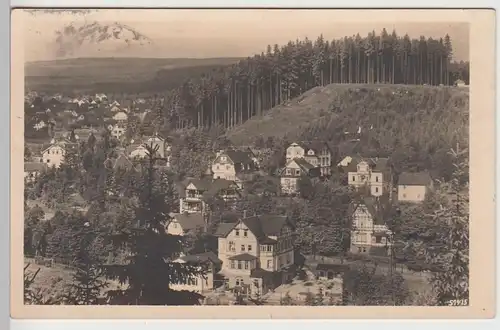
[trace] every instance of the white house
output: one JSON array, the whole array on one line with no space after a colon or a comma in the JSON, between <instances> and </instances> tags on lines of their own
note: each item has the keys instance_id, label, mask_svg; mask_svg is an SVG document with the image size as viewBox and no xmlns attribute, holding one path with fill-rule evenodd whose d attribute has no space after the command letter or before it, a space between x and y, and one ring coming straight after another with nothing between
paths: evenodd
<instances>
[{"instance_id":1,"label":"white house","mask_svg":"<svg viewBox=\"0 0 500 330\"><path fill-rule=\"evenodd\" d=\"M232 150L228 150L226 151L222 150L216 153L216 157L212 164L211 168L214 179L224 179L236 182L240 188L241 188L247 177L250 176L257 171L257 166L253 160L254 156L250 151Z\"/></svg>"},{"instance_id":2,"label":"white house","mask_svg":"<svg viewBox=\"0 0 500 330\"><path fill-rule=\"evenodd\" d=\"M54 142L48 147L42 151L42 162L46 164L49 167L54 167L58 168L64 160L64 156L66 149L71 143L64 141L60 141L58 142Z\"/></svg>"},{"instance_id":3,"label":"white house","mask_svg":"<svg viewBox=\"0 0 500 330\"><path fill-rule=\"evenodd\" d=\"M392 172L388 163L389 159L387 158L371 158L353 157L347 156L337 165L348 175L348 184L359 189L365 187L369 189L371 196L381 196L384 194L391 194L392 184Z\"/></svg>"},{"instance_id":4,"label":"white house","mask_svg":"<svg viewBox=\"0 0 500 330\"><path fill-rule=\"evenodd\" d=\"M268 290L290 281L294 273L293 267L294 263L294 227L287 217L272 215L245 216L234 223L220 223L215 234L218 238L218 256L222 263L221 275L225 277L227 287L232 288L238 287L250 295L264 295Z\"/></svg>"},{"instance_id":5,"label":"white house","mask_svg":"<svg viewBox=\"0 0 500 330\"><path fill-rule=\"evenodd\" d=\"M309 163L303 158L290 159L283 169L279 171L281 191L284 194L293 194L298 193L298 184L299 180L303 177L307 177L311 178L320 176L320 168Z\"/></svg>"},{"instance_id":6,"label":"white house","mask_svg":"<svg viewBox=\"0 0 500 330\"><path fill-rule=\"evenodd\" d=\"M125 112L121 111L119 112L117 112L113 117L113 119L120 123L124 123L128 120L128 116Z\"/></svg>"},{"instance_id":7,"label":"white house","mask_svg":"<svg viewBox=\"0 0 500 330\"><path fill-rule=\"evenodd\" d=\"M185 212L183 213L175 214L171 214L171 220L167 222L166 233L173 235L180 235L182 236L192 231L196 231L198 229L204 229L206 225L205 219L202 213L191 213Z\"/></svg>"},{"instance_id":8,"label":"white house","mask_svg":"<svg viewBox=\"0 0 500 330\"><path fill-rule=\"evenodd\" d=\"M320 167L320 176L327 176L331 174L332 158L332 153L328 144L322 141L305 141L298 143L294 142L287 148L286 153L286 160L287 162L293 159L303 158L309 163L315 167Z\"/></svg>"},{"instance_id":9,"label":"white house","mask_svg":"<svg viewBox=\"0 0 500 330\"><path fill-rule=\"evenodd\" d=\"M352 218L351 243L351 253L373 253L380 249L382 254L390 253L390 249L386 249L392 244L391 237L391 233L386 224L386 214L384 202L378 197L369 196L353 202L350 206L349 213Z\"/></svg>"},{"instance_id":10,"label":"white house","mask_svg":"<svg viewBox=\"0 0 500 330\"><path fill-rule=\"evenodd\" d=\"M189 255L182 255L177 259L173 261L175 263L190 264L198 267L200 274L183 279L171 281L170 288L173 290L179 291L183 290L195 292L203 294L214 290L214 276L220 267L221 262L213 252L206 252L204 253Z\"/></svg>"},{"instance_id":11,"label":"white house","mask_svg":"<svg viewBox=\"0 0 500 330\"><path fill-rule=\"evenodd\" d=\"M398 181L398 201L403 202L421 202L425 200L428 191L433 188L433 182L431 177L428 172L418 172L412 173L408 172L404 172L400 174Z\"/></svg>"}]
</instances>

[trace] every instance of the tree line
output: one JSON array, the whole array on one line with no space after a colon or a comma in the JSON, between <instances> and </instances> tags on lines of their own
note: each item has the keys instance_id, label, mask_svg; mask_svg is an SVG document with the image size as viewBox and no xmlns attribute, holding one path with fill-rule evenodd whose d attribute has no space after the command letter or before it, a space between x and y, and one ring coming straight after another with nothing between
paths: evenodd
<instances>
[{"instance_id":1,"label":"tree line","mask_svg":"<svg viewBox=\"0 0 500 330\"><path fill-rule=\"evenodd\" d=\"M380 34L371 31L365 38L358 35L328 41L321 35L314 41L309 39L290 41L285 45L268 45L266 51L226 68L215 69L197 79L188 79L180 87L170 91L163 97L155 97L159 117L167 118L173 128L184 128L188 126L203 127L221 124L226 128L241 124L253 116L259 116L271 108L287 101L314 87L335 83L346 84L370 84L453 85L458 78L468 82L468 62L457 63L452 61L453 51L450 35L438 39L422 37L412 39L408 35L398 36L395 30L389 33L384 28Z\"/></svg>"}]
</instances>

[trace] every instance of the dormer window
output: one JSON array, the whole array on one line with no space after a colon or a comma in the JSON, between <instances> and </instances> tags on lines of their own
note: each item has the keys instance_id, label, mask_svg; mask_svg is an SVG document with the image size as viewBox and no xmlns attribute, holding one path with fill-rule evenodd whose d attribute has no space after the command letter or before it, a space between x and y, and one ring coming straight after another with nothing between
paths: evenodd
<instances>
[{"instance_id":1,"label":"dormer window","mask_svg":"<svg viewBox=\"0 0 500 330\"><path fill-rule=\"evenodd\" d=\"M226 157L225 156L221 156L221 161L226 161Z\"/></svg>"},{"instance_id":2,"label":"dormer window","mask_svg":"<svg viewBox=\"0 0 500 330\"><path fill-rule=\"evenodd\" d=\"M237 236L241 236L239 235L240 233L238 229L236 230L235 231L235 235Z\"/></svg>"}]
</instances>

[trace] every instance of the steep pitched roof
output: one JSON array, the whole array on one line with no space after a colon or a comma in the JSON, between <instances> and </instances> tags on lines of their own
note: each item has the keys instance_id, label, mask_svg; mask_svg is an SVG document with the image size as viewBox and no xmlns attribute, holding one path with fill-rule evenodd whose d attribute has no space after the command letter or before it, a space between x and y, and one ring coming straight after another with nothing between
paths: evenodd
<instances>
[{"instance_id":1,"label":"steep pitched roof","mask_svg":"<svg viewBox=\"0 0 500 330\"><path fill-rule=\"evenodd\" d=\"M202 227L205 225L205 221L202 214L200 213L182 213L178 214L174 215L175 220L179 223L183 230L186 231L192 230L197 228Z\"/></svg>"},{"instance_id":2,"label":"steep pitched roof","mask_svg":"<svg viewBox=\"0 0 500 330\"><path fill-rule=\"evenodd\" d=\"M253 157L252 153L248 151L234 150L228 150L224 153L236 164L253 164L253 162L252 157Z\"/></svg>"},{"instance_id":3,"label":"steep pitched roof","mask_svg":"<svg viewBox=\"0 0 500 330\"><path fill-rule=\"evenodd\" d=\"M366 196L359 199L359 200L355 201L349 205L349 214L352 216L356 210L360 205L364 205L372 217L375 225L381 225L385 224L387 209L384 199L380 199L379 197L370 196Z\"/></svg>"},{"instance_id":4,"label":"steep pitched roof","mask_svg":"<svg viewBox=\"0 0 500 330\"><path fill-rule=\"evenodd\" d=\"M398 181L398 185L413 185L426 186L430 184L432 180L431 175L427 172L404 172L400 174Z\"/></svg>"},{"instance_id":5,"label":"steep pitched roof","mask_svg":"<svg viewBox=\"0 0 500 330\"><path fill-rule=\"evenodd\" d=\"M218 194L221 190L225 190L231 188L236 188L237 186L235 182L233 181L228 180L224 179L216 179L211 182L210 187L208 190L209 195L214 196Z\"/></svg>"},{"instance_id":6,"label":"steep pitched roof","mask_svg":"<svg viewBox=\"0 0 500 330\"><path fill-rule=\"evenodd\" d=\"M277 242L275 240L270 238L269 236L277 236L285 225L293 226L288 220L287 216L267 215L263 215L259 216L253 216L241 219L240 221L254 234L260 244L272 244ZM226 237L238 223L221 223L218 227L215 235L221 237Z\"/></svg>"},{"instance_id":7,"label":"steep pitched roof","mask_svg":"<svg viewBox=\"0 0 500 330\"><path fill-rule=\"evenodd\" d=\"M200 179L196 178L192 178L187 181L186 187L190 185L191 184L193 184L198 190L207 191L211 188L212 182L211 178L204 178Z\"/></svg>"}]
</instances>

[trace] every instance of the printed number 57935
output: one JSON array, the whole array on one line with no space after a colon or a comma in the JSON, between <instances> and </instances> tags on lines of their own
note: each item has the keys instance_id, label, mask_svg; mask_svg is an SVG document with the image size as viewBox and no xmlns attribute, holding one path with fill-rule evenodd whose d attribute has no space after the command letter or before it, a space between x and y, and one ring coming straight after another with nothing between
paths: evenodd
<instances>
[{"instance_id":1,"label":"printed number 57935","mask_svg":"<svg viewBox=\"0 0 500 330\"><path fill-rule=\"evenodd\" d=\"M452 299L454 300L449 300L447 303L448 306L468 306L468 299Z\"/></svg>"}]
</instances>

